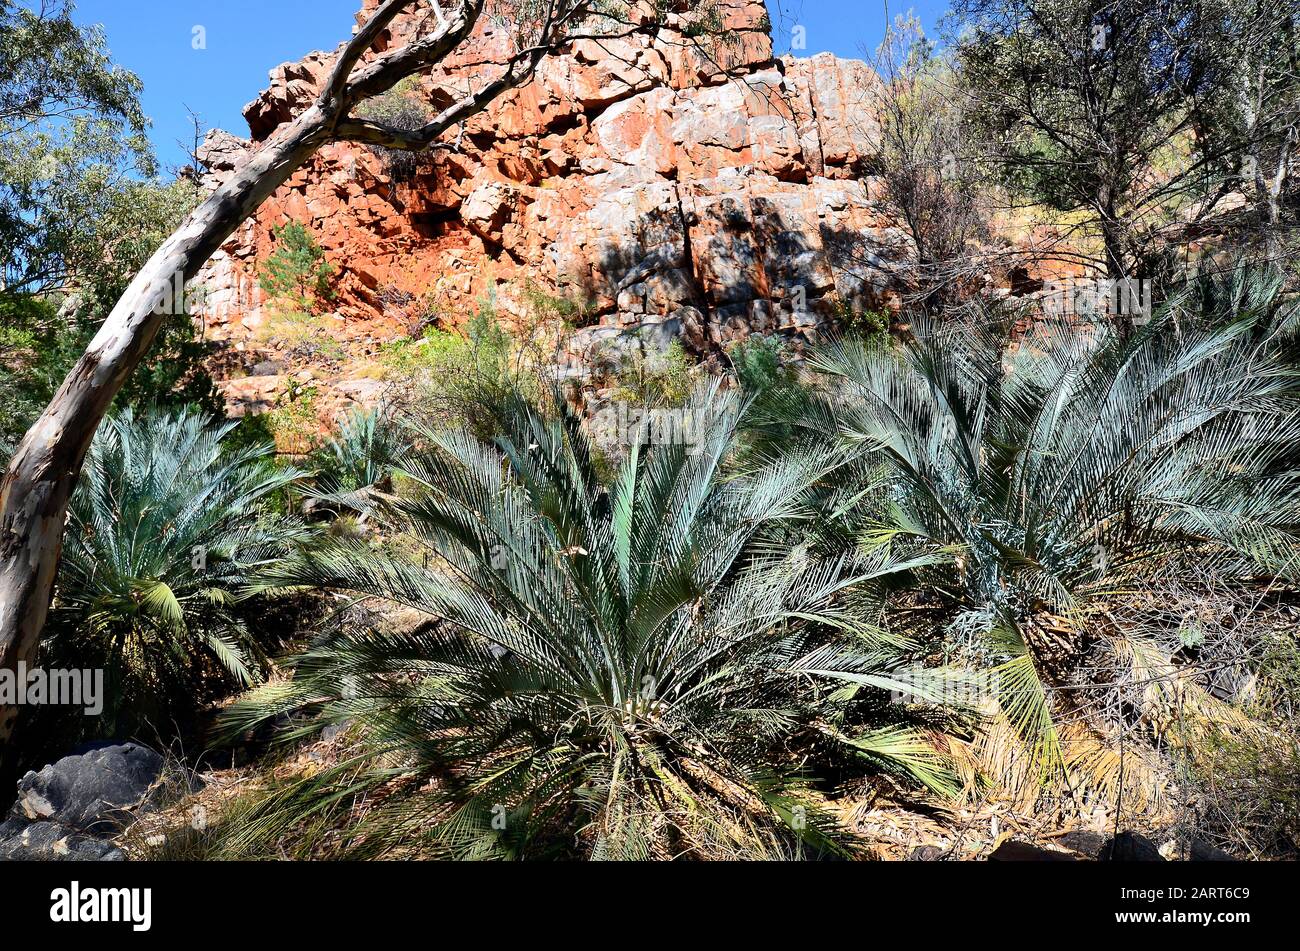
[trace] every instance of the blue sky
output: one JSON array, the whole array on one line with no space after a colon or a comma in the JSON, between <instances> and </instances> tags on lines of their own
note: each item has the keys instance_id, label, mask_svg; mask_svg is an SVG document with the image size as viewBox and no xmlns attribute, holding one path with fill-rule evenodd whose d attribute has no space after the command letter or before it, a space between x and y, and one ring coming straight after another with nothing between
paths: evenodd
<instances>
[{"instance_id":1,"label":"blue sky","mask_svg":"<svg viewBox=\"0 0 1300 951\"><path fill-rule=\"evenodd\" d=\"M768 0L774 26L774 35L779 53L790 52L792 27L800 24L806 28L807 51L798 55L811 55L818 52L830 51L844 57L869 58L879 43L887 21L912 9L920 17L928 33L933 33L939 18L947 12L948 4L942 0L892 0L887 4L882 0Z\"/></svg>"},{"instance_id":2,"label":"blue sky","mask_svg":"<svg viewBox=\"0 0 1300 951\"><path fill-rule=\"evenodd\" d=\"M153 138L161 160L169 167L184 164L185 150L176 142L193 138L186 107L201 115L207 127L222 127L243 136L247 130L240 111L266 84L268 70L283 62L297 59L313 49L331 49L348 36L361 0L77 0L77 16L80 22L104 24L114 60L137 73L145 83L144 107L154 121ZM771 0L778 52L789 51L793 25L805 26L808 55L828 50L847 57L860 57L864 48L874 49L883 31L885 16L884 0ZM929 29L947 6L939 0L916 0L911 5L889 4L890 15L914 7ZM203 27L206 49L194 49L195 28Z\"/></svg>"}]
</instances>

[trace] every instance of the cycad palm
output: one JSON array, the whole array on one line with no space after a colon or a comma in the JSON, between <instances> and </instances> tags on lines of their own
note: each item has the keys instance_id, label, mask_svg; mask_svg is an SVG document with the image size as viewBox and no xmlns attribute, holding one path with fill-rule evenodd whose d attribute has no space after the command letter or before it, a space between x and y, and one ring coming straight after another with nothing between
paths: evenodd
<instances>
[{"instance_id":1,"label":"cycad palm","mask_svg":"<svg viewBox=\"0 0 1300 951\"><path fill-rule=\"evenodd\" d=\"M367 491L375 488L386 489L393 467L404 449L404 429L394 418L389 408L382 404L376 408L358 410L345 420L336 436L329 440L316 454L318 470L313 488L308 494L326 504L355 509L365 508Z\"/></svg>"},{"instance_id":2,"label":"cycad palm","mask_svg":"<svg viewBox=\"0 0 1300 951\"><path fill-rule=\"evenodd\" d=\"M1098 695L1070 693L1099 654L1144 669L1146 706L1139 713L1150 728L1175 705L1206 708L1213 702L1182 679L1167 655L1108 622L1101 608L1118 590L1140 590L1153 567L1190 555L1222 577L1239 578L1255 572L1295 579L1300 566L1300 479L1294 447L1300 435L1300 387L1293 360L1295 313L1280 305L1277 282L1238 273L1226 282L1200 285L1172 303L1131 341L1100 329L1093 337L1068 330L1013 343L1000 328L963 321L923 328L901 353L847 343L827 347L812 363L833 381L834 400L800 416L803 425L826 440L856 448L857 481L841 482L839 511L855 512L863 549L944 556L953 569L921 575L921 580L950 604L948 631L969 659L996 666L999 714L1034 754L1026 777L1067 777L1076 765L1096 776L1119 764L1093 744L1062 744L1066 721L1086 721Z\"/></svg>"},{"instance_id":3,"label":"cycad palm","mask_svg":"<svg viewBox=\"0 0 1300 951\"><path fill-rule=\"evenodd\" d=\"M264 691L234 713L237 728L292 707L315 706L327 721L356 723L366 765L386 764L417 787L429 779L434 787L390 810L358 840L380 853L424 835L428 846L460 855L537 855L556 848L604 858L779 851L799 840L828 844L792 779L780 775L778 749L804 744L830 746L938 784L944 778L936 756L907 731L841 727L836 719L850 692L825 687L837 679L863 688L910 689L889 676L902 658L845 606L845 591L866 579L778 540L781 528L807 516L801 501L826 460L803 455L728 479L724 472L739 414L736 399L712 388L688 407L689 439L670 445L634 445L611 485L602 484L582 424L564 408L552 416L516 399L497 412L500 437L490 446L466 432L423 434L427 445L403 469L424 490L413 499L391 501L388 514L425 550L423 564L378 554L368 546L344 545L311 555L283 580L356 591L415 609L429 620L413 630L344 633L317 645L299 661L293 684Z\"/></svg>"},{"instance_id":4,"label":"cycad palm","mask_svg":"<svg viewBox=\"0 0 1300 951\"><path fill-rule=\"evenodd\" d=\"M260 648L237 609L252 574L285 556L303 531L293 520L264 518L258 506L302 474L270 465L271 446L228 450L223 442L235 424L215 424L198 412L188 410L138 417L129 409L104 422L93 443L71 509L45 660L48 666L105 669L111 706L100 725L102 730L137 727L191 711L215 673L244 686L258 679Z\"/></svg>"}]
</instances>

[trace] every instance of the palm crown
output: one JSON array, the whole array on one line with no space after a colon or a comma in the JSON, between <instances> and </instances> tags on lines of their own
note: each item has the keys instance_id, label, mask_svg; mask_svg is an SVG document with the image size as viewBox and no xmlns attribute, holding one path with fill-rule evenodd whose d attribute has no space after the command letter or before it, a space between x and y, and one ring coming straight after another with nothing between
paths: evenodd
<instances>
[{"instance_id":1,"label":"palm crown","mask_svg":"<svg viewBox=\"0 0 1300 951\"><path fill-rule=\"evenodd\" d=\"M195 707L204 679L218 672L243 686L257 680L261 650L238 608L253 574L284 557L304 529L291 519L264 517L258 506L299 478L302 473L269 465L270 445L229 450L224 441L236 424L215 424L193 410L137 416L129 409L106 421L96 436L71 508L46 658L48 664L106 669L115 708L107 711L102 724L105 731L179 713Z\"/></svg>"},{"instance_id":2,"label":"palm crown","mask_svg":"<svg viewBox=\"0 0 1300 951\"><path fill-rule=\"evenodd\" d=\"M1097 766L1096 743L1062 748L1061 723L1084 720L1096 694L1072 696L1067 687L1097 672L1098 654L1144 669L1147 725L1178 701L1188 707L1212 702L1193 684L1182 682L1167 653L1105 620L1105 603L1116 591L1142 589L1159 566L1190 556L1227 579L1257 574L1294 578L1300 565L1300 477L1294 449L1300 430L1300 388L1288 353L1294 345L1295 312L1281 305L1276 280L1239 272L1226 281L1201 284L1170 303L1152 324L1129 340L1109 331L1039 333L1013 344L1003 325L967 321L920 327L915 341L899 352L843 342L823 349L812 364L833 380L834 399L798 412L801 425L816 437L853 448L857 479L839 478L839 510L853 511L862 549L938 555L956 570L928 573L924 579L951 608L947 633L969 660L996 667L995 710L1032 750L1037 768L1026 775L1065 775L1083 759Z\"/></svg>"},{"instance_id":3,"label":"palm crown","mask_svg":"<svg viewBox=\"0 0 1300 951\"><path fill-rule=\"evenodd\" d=\"M826 824L799 794L799 783L774 771L776 748L797 743L800 733L939 786L945 778L937 757L919 736L896 726L842 723L843 706L860 689L919 690L917 678L896 678L904 654L856 615L846 593L890 566L854 572L847 560L822 560L785 541L781 528L806 517L805 491L829 465L827 456L795 455L759 470L728 474L725 468L740 414L737 398L712 387L687 406L683 441L648 446L635 437L611 484L601 484L586 432L567 409L549 416L523 400L511 399L497 412L501 436L490 445L465 432L429 433L401 469L421 490L388 506L388 515L420 544L421 559L396 558L348 543L310 554L281 580L346 589L414 608L429 620L407 631L346 631L315 646L300 659L292 684L271 689L234 711L237 727L291 707L314 706L327 720L359 724L368 763L397 756L400 771L436 779L421 808L370 840L391 844L431 828L439 846L461 853L531 853L576 839L589 855L625 857L734 850L741 842L779 851L802 839L827 848Z\"/></svg>"}]
</instances>

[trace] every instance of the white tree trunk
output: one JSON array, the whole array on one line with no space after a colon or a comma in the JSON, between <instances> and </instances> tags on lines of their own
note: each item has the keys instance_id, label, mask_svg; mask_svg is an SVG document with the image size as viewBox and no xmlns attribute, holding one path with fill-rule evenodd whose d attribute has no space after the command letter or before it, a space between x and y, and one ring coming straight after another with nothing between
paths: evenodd
<instances>
[{"instance_id":1,"label":"white tree trunk","mask_svg":"<svg viewBox=\"0 0 1300 951\"><path fill-rule=\"evenodd\" d=\"M405 47L386 52L358 70L357 65L399 13L416 0L386 0L344 49L320 98L257 151L238 172L211 195L153 255L128 288L48 406L20 444L0 482L0 669L16 670L21 661L32 667L52 598L69 502L93 436L117 393L151 347L170 308L159 306L179 275L187 282L257 208L324 144L347 136L340 128L355 104L438 62L468 38L484 8L484 0L461 0L441 14L436 30ZM431 145L441 133L489 104L480 94L452 107L421 132L420 147ZM524 79L539 58L530 56L504 66L504 76L489 84L495 96ZM0 705L0 758L9 753L18 708Z\"/></svg>"},{"instance_id":2,"label":"white tree trunk","mask_svg":"<svg viewBox=\"0 0 1300 951\"><path fill-rule=\"evenodd\" d=\"M314 105L196 210L140 271L39 419L21 442L0 485L0 668L15 669L19 661L31 662L45 621L60 553L68 503L91 441L112 400L149 349L164 319L186 319L165 314L173 308L160 306L178 274L188 282L243 221L326 141L324 113ZM0 707L0 744L11 736L18 709Z\"/></svg>"}]
</instances>

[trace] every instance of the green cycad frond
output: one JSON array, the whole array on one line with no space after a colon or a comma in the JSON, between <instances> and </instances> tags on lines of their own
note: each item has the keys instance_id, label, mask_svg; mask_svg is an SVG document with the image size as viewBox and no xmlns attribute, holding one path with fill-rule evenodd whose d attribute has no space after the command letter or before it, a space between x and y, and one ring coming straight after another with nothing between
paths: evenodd
<instances>
[{"instance_id":1,"label":"green cycad frond","mask_svg":"<svg viewBox=\"0 0 1300 951\"><path fill-rule=\"evenodd\" d=\"M1054 691L1081 662L1093 637L1110 636L1091 621L1092 606L1116 591L1136 585L1154 566L1191 548L1225 576L1264 574L1294 580L1300 563L1300 379L1295 369L1294 306L1281 303L1277 278L1238 270L1225 281L1204 280L1170 302L1148 325L1126 340L1103 327L1087 334L1069 331L1011 339L1001 320L917 326L915 341L893 353L847 341L828 345L810 359L832 391L821 409L806 410L793 424L858 453L836 476L871 485L841 517L858 522L860 552L883 550L898 558L947 556L955 571L918 568L916 576L960 611L985 611L1004 620L987 630L1048 629L1013 648L989 638L982 650L1000 677L999 709L1032 754L1038 775L1063 775L1065 759Z\"/></svg>"},{"instance_id":2,"label":"green cycad frond","mask_svg":"<svg viewBox=\"0 0 1300 951\"><path fill-rule=\"evenodd\" d=\"M1064 760L1058 728L1054 718L1047 687L1030 653L1026 652L999 665L993 670L997 678L997 703L1000 710L1027 748L1029 759L1037 771L1040 783L1048 783L1064 774Z\"/></svg>"},{"instance_id":3,"label":"green cycad frond","mask_svg":"<svg viewBox=\"0 0 1300 951\"><path fill-rule=\"evenodd\" d=\"M410 560L347 542L309 550L267 583L339 588L417 609L429 620L412 631L343 631L321 639L296 661L294 682L236 705L229 724L239 730L295 707L328 722L355 723L374 762L398 761L410 776L432 779L434 788L389 815L421 815L443 849L466 856L547 854L556 847L602 857L666 857L751 850L782 854L798 842L815 851L832 847L834 839L797 777L782 777L779 750L834 709L836 684L855 683L879 692L891 682L869 678L903 666L898 640L877 633L855 590L899 567L886 559L860 575L847 560L821 558L804 546L777 546L773 537L806 515L808 493L835 464L833 451L794 453L770 468L731 471L740 407L736 396L706 386L684 407L690 439L667 444L635 439L610 483L603 483L584 426L559 400L549 409L509 397L494 409L496 439L489 444L467 432L423 432L401 470L420 490L385 504L383 515L428 555ZM894 760L924 782L938 779L936 764L911 749ZM400 851L403 832L368 831L370 844Z\"/></svg>"},{"instance_id":4,"label":"green cycad frond","mask_svg":"<svg viewBox=\"0 0 1300 951\"><path fill-rule=\"evenodd\" d=\"M959 791L959 784L947 760L937 752L933 743L918 731L899 728L886 728L864 734L852 740L851 745L868 759L917 778L927 786L948 796L956 796Z\"/></svg>"},{"instance_id":5,"label":"green cycad frond","mask_svg":"<svg viewBox=\"0 0 1300 951\"><path fill-rule=\"evenodd\" d=\"M104 669L112 706L98 724L103 731L137 728L150 719L157 726L194 708L204 678L221 670L240 686L255 680L261 651L236 613L244 590L259 567L283 559L294 542L306 536L294 520L263 518L258 508L267 497L298 480L302 473L270 465L270 447L227 448L225 441L234 424L216 424L195 411L139 416L128 410L105 421L90 449L82 479L73 499L44 663L51 666Z\"/></svg>"},{"instance_id":6,"label":"green cycad frond","mask_svg":"<svg viewBox=\"0 0 1300 951\"><path fill-rule=\"evenodd\" d=\"M139 584L140 603L142 607L159 618L163 625L182 632L184 625L184 610L175 595L164 581L149 580Z\"/></svg>"}]
</instances>

